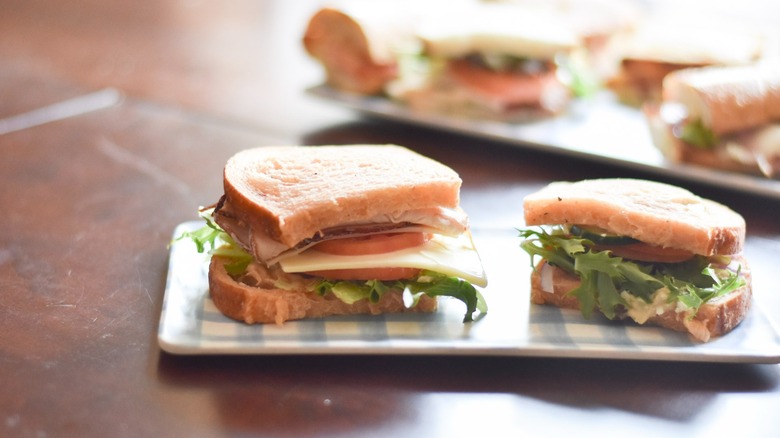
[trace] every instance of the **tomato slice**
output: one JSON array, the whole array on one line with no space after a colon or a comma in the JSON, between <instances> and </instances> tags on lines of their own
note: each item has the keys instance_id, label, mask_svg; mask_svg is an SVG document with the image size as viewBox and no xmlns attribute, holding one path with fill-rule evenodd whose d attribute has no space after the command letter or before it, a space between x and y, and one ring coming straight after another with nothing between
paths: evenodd
<instances>
[{"instance_id":1,"label":"tomato slice","mask_svg":"<svg viewBox=\"0 0 780 438\"><path fill-rule=\"evenodd\" d=\"M408 232L404 233L388 233L336 239L325 241L319 243L312 248L328 254L345 256L382 254L422 245L431 239L432 235L428 233L416 232ZM417 276L421 270L414 268L386 267L380 268L342 269L308 272L308 274L334 280L380 280L385 281L409 278Z\"/></svg>"},{"instance_id":2,"label":"tomato slice","mask_svg":"<svg viewBox=\"0 0 780 438\"><path fill-rule=\"evenodd\" d=\"M415 277L419 274L420 270L415 268L400 268L394 267L392 268L373 268L351 269L344 269L308 272L308 274L332 280L377 280L386 281L403 279Z\"/></svg>"},{"instance_id":3,"label":"tomato slice","mask_svg":"<svg viewBox=\"0 0 780 438\"><path fill-rule=\"evenodd\" d=\"M546 83L554 77L554 73L528 74L520 74L513 72L493 71L474 64L467 60L453 60L448 65L447 72L456 82L480 95L508 105L536 105L540 102Z\"/></svg>"},{"instance_id":4,"label":"tomato slice","mask_svg":"<svg viewBox=\"0 0 780 438\"><path fill-rule=\"evenodd\" d=\"M655 246L639 242L635 243L620 245L595 245L596 251L610 250L613 255L633 260L649 262L676 263L687 260L693 257L694 253L685 250Z\"/></svg>"},{"instance_id":5,"label":"tomato slice","mask_svg":"<svg viewBox=\"0 0 780 438\"><path fill-rule=\"evenodd\" d=\"M318 243L313 249L333 255L365 255L386 253L408 248L419 246L430 240L432 234L419 232L409 232L405 233L390 233L344 238L329 240Z\"/></svg>"}]
</instances>

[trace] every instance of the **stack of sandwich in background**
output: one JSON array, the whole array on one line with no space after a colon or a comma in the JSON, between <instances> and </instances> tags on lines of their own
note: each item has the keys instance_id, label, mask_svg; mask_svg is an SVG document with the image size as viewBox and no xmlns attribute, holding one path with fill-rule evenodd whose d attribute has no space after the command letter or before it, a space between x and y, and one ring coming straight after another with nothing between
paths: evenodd
<instances>
[{"instance_id":1,"label":"stack of sandwich in background","mask_svg":"<svg viewBox=\"0 0 780 438\"><path fill-rule=\"evenodd\" d=\"M305 49L324 66L328 84L338 89L364 94L389 96L409 105L453 114L502 116L519 108L539 110L543 113L556 114L566 109L568 97L586 94L585 84L602 85L615 92L622 102L637 106L649 100L659 101L663 77L672 71L692 67L750 64L776 54L776 36L764 28L755 28L696 5L656 3L614 0L466 0L421 2L355 1L342 0L322 9L311 17L303 38Z\"/></svg>"},{"instance_id":2,"label":"stack of sandwich in background","mask_svg":"<svg viewBox=\"0 0 780 438\"><path fill-rule=\"evenodd\" d=\"M681 70L708 68L737 68L780 64L780 23L772 23L771 17L760 25L750 26L761 12L760 0L749 0L743 8L728 2L715 2L704 8L696 2L657 0L649 3L615 0L467 0L420 2L378 1L338 2L317 12L309 21L303 40L306 51L324 67L330 87L359 95L381 96L398 102L411 109L453 116L515 123L564 114L578 98L598 93L612 93L616 104L645 110L654 142L672 164L682 162L720 169L776 177L779 151L776 117L769 111L758 125L740 125L723 130L718 124L708 127L720 136L705 147L681 143L663 127L674 123L659 122L658 109L676 98L673 83L685 83L677 78L700 76L704 73L676 75ZM777 105L778 96L771 86L748 89L751 103L744 106L742 97L733 99L731 106L709 99L707 104L721 108L713 110L740 118L738 112L755 112L759 101L765 106ZM728 88L735 97L744 93L738 85L710 85L710 95L715 88ZM743 85L753 80L740 73ZM764 78L777 72L762 73ZM707 75L725 77L732 74Z\"/></svg>"},{"instance_id":3,"label":"stack of sandwich in background","mask_svg":"<svg viewBox=\"0 0 780 438\"><path fill-rule=\"evenodd\" d=\"M530 117L555 115L565 111L572 98L588 93L599 81L598 75L604 70L611 38L633 25L635 15L626 2L602 0L541 2L529 0L488 2L472 0L458 0L450 2L341 2L322 9L311 17L302 40L307 52L323 65L329 85L340 90L368 95L383 95L415 108L455 115L515 121Z\"/></svg>"}]
</instances>

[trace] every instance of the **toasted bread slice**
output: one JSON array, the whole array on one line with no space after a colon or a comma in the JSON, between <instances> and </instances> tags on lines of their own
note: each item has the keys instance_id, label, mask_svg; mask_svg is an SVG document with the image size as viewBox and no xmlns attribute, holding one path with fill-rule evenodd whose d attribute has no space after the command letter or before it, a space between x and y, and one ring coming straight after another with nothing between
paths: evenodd
<instances>
[{"instance_id":1,"label":"toasted bread slice","mask_svg":"<svg viewBox=\"0 0 780 438\"><path fill-rule=\"evenodd\" d=\"M752 292L750 271L744 259L740 259L741 267L740 275L746 280L744 286L724 296L709 301L701 306L694 317L690 319L687 312L676 312L674 307L660 308L645 320L636 322L655 325L677 331L689 333L693 338L702 342L707 342L712 338L724 335L735 328L745 317L750 307ZM569 293L580 285L580 279L559 268L550 265L542 259L537 265L531 277L531 301L536 304L547 304L562 308L573 309L580 309L580 304L577 298ZM548 279L542 280L543 275L549 275Z\"/></svg>"},{"instance_id":2,"label":"toasted bread slice","mask_svg":"<svg viewBox=\"0 0 780 438\"><path fill-rule=\"evenodd\" d=\"M652 245L685 250L699 255L734 254L741 252L745 236L745 222L741 215L721 204L700 197L682 188L658 182L634 179L595 179L576 182L554 182L538 192L526 197L524 203L526 225L583 225L597 227L616 234L630 237Z\"/></svg>"},{"instance_id":3,"label":"toasted bread slice","mask_svg":"<svg viewBox=\"0 0 780 438\"><path fill-rule=\"evenodd\" d=\"M244 274L236 278L228 274L224 266L228 261L224 258L214 256L211 261L209 272L210 295L217 309L230 318L250 324L259 323L272 323L281 324L288 320L295 320L339 315L362 314L376 314L407 312L434 312L437 307L436 299L423 294L414 308L405 308L402 297L402 290L387 291L377 303L371 303L366 299L350 304L341 301L332 294L321 295L312 289L316 281L301 275L286 274L277 266L269 268L257 263L252 263Z\"/></svg>"},{"instance_id":4,"label":"toasted bread slice","mask_svg":"<svg viewBox=\"0 0 780 438\"><path fill-rule=\"evenodd\" d=\"M443 207L453 209L458 207L461 180L457 173L445 165L400 146L391 145L307 146L262 147L243 151L229 159L224 171L224 186L226 202L231 203L238 220L248 225L252 232L261 232L282 243L291 247L321 231L331 227L362 223L382 216L397 217L401 212Z\"/></svg>"}]
</instances>

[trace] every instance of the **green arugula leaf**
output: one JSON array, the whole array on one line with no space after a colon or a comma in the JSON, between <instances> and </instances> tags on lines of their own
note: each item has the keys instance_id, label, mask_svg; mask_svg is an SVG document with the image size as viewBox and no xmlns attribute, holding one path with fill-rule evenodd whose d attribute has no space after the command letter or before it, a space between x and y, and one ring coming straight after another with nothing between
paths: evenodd
<instances>
[{"instance_id":1,"label":"green arugula leaf","mask_svg":"<svg viewBox=\"0 0 780 438\"><path fill-rule=\"evenodd\" d=\"M619 293L611 276L603 272L596 272L596 285L598 292L598 301L599 309L607 318L612 319L616 317L616 308L619 306L625 306L626 302L621 298Z\"/></svg>"},{"instance_id":2,"label":"green arugula leaf","mask_svg":"<svg viewBox=\"0 0 780 438\"><path fill-rule=\"evenodd\" d=\"M620 283L619 288L631 291L632 294L638 296L648 303L652 302L652 295L660 288L664 286L664 283L649 273L651 270L651 266L641 265L628 261L623 260L618 266L622 280Z\"/></svg>"},{"instance_id":3,"label":"green arugula leaf","mask_svg":"<svg viewBox=\"0 0 780 438\"><path fill-rule=\"evenodd\" d=\"M585 318L589 318L597 307L608 318L613 319L627 304L620 294L625 291L650 304L659 289L668 288L671 303L679 302L690 309L689 318L693 317L702 305L713 298L727 294L744 285L745 281L740 275L725 268L717 268L707 257L697 256L686 262L672 264L636 262L613 256L610 251L593 252L593 242L566 234L563 227L557 226L550 231L526 229L520 231L520 237L525 238L519 246L531 256L533 267L535 257L542 257L549 263L580 276L581 284L569 293L579 299L581 312ZM719 266L728 264L728 259L718 260Z\"/></svg>"},{"instance_id":4,"label":"green arugula leaf","mask_svg":"<svg viewBox=\"0 0 780 438\"><path fill-rule=\"evenodd\" d=\"M584 239L569 239L541 231L527 229L525 230L520 230L520 235L525 239L521 244L521 248L531 255L531 267L535 266L535 257L539 257L547 261L551 264L559 267L572 274L576 274L573 261L571 254L585 251Z\"/></svg>"},{"instance_id":5,"label":"green arugula leaf","mask_svg":"<svg viewBox=\"0 0 780 438\"><path fill-rule=\"evenodd\" d=\"M570 292L570 294L576 297L580 304L580 309L581 313L586 320L591 318L593 310L596 308L598 300L598 280L596 276L589 273L580 276L581 281L579 286Z\"/></svg>"}]
</instances>

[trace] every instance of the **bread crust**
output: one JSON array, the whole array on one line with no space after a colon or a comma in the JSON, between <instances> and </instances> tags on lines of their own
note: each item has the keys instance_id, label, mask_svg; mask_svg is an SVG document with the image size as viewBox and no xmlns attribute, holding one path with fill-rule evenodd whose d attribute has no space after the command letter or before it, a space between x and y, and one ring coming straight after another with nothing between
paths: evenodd
<instances>
[{"instance_id":1,"label":"bread crust","mask_svg":"<svg viewBox=\"0 0 780 438\"><path fill-rule=\"evenodd\" d=\"M575 182L555 182L524 199L525 225L584 225L598 227L616 234L631 237L652 245L686 250L700 255L733 254L741 252L745 237L745 222L741 215L721 204L697 196L687 190L663 183L634 179L595 179Z\"/></svg>"},{"instance_id":2,"label":"bread crust","mask_svg":"<svg viewBox=\"0 0 780 438\"><path fill-rule=\"evenodd\" d=\"M270 146L246 150L238 153L227 162L224 172L224 196L238 220L249 227L291 247L321 230L350 223L359 223L382 215L435 207L455 208L459 205L461 180L457 173L443 164L397 145L345 145L341 146Z\"/></svg>"},{"instance_id":3,"label":"bread crust","mask_svg":"<svg viewBox=\"0 0 780 438\"><path fill-rule=\"evenodd\" d=\"M278 266L269 268L257 263L250 264L248 271L236 280L224 269L228 259L213 256L209 268L209 279L210 295L217 309L230 318L250 324L265 323L283 324L285 321L325 317L337 315L398 313L403 312L434 312L437 307L436 299L423 294L415 308L408 309L403 305L402 291L395 290L386 292L377 303L372 303L365 299L352 304L345 303L331 294L323 296L310 290L317 281L300 275L284 273ZM286 285L286 289L281 289L276 286L279 281Z\"/></svg>"},{"instance_id":4,"label":"bread crust","mask_svg":"<svg viewBox=\"0 0 780 438\"><path fill-rule=\"evenodd\" d=\"M693 318L689 319L685 312L676 312L672 309L649 318L646 323L681 332L689 333L696 341L707 342L712 338L721 336L736 328L748 313L752 299L751 273L744 259L740 259L742 266L740 274L745 280L745 285L727 295L708 302L701 306ZM535 268L531 276L531 299L534 304L545 305L551 305L562 308L580 310L580 305L578 299L569 293L580 285L580 279L575 275L570 274L559 268L548 264L545 260L541 260ZM542 277L541 273L543 269L551 269L551 275L552 291L545 291L542 286Z\"/></svg>"}]
</instances>

